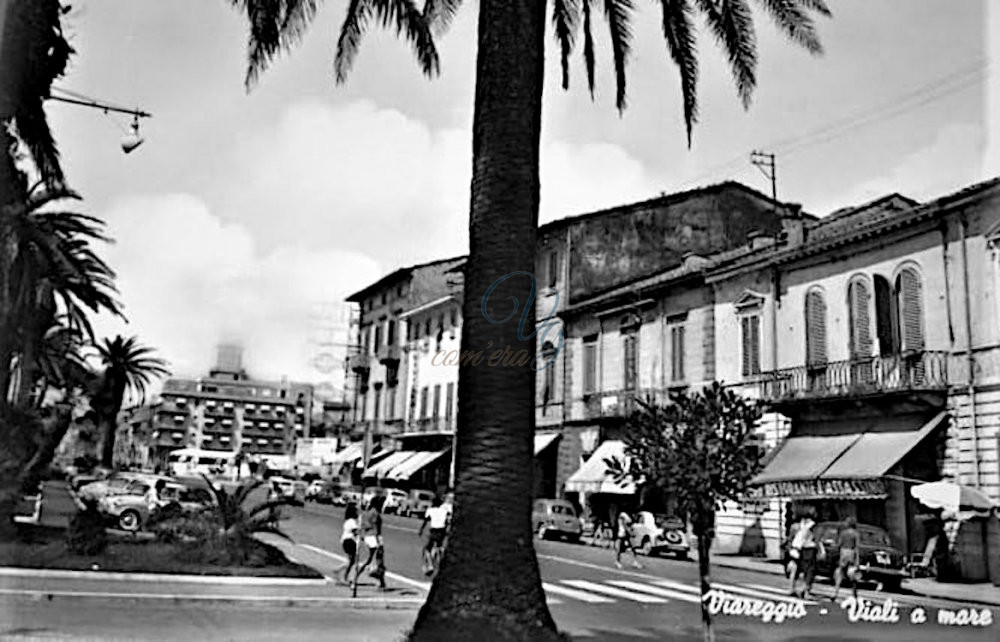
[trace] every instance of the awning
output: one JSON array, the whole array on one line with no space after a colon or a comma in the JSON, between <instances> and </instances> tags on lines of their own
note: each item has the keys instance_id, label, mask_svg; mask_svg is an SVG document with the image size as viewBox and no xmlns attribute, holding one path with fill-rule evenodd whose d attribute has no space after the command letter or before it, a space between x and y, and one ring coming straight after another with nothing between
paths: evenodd
<instances>
[{"instance_id":1,"label":"awning","mask_svg":"<svg viewBox=\"0 0 1000 642\"><path fill-rule=\"evenodd\" d=\"M388 472L385 478L396 480L407 480L420 470L430 465L450 452L450 448L439 451L423 451L417 452L411 457Z\"/></svg>"},{"instance_id":2,"label":"awning","mask_svg":"<svg viewBox=\"0 0 1000 642\"><path fill-rule=\"evenodd\" d=\"M553 433L536 433L534 436L534 455L536 456L552 444L561 436L559 432Z\"/></svg>"},{"instance_id":3,"label":"awning","mask_svg":"<svg viewBox=\"0 0 1000 642\"><path fill-rule=\"evenodd\" d=\"M328 463L334 467L338 467L346 463L353 462L362 457L363 457L363 443L352 443L342 450L334 454Z\"/></svg>"},{"instance_id":4,"label":"awning","mask_svg":"<svg viewBox=\"0 0 1000 642\"><path fill-rule=\"evenodd\" d=\"M408 459L417 454L417 451L397 451L392 453L377 463L371 466L362 473L363 478L373 477L377 478L381 478L386 476L388 472Z\"/></svg>"},{"instance_id":5,"label":"awning","mask_svg":"<svg viewBox=\"0 0 1000 642\"><path fill-rule=\"evenodd\" d=\"M888 497L888 490L882 477L932 432L947 420L947 413L942 412L917 430L879 430L877 426L867 432L824 436L807 436L791 437L785 440L761 472L751 483L754 488L749 495L771 497L791 497L799 499L845 498L856 499L875 499Z\"/></svg>"},{"instance_id":6,"label":"awning","mask_svg":"<svg viewBox=\"0 0 1000 642\"><path fill-rule=\"evenodd\" d=\"M635 483L617 483L607 469L606 459L625 459L625 447L623 442L618 440L609 440L600 444L587 461L565 482L565 490L571 492L607 493L632 495L636 492Z\"/></svg>"}]
</instances>

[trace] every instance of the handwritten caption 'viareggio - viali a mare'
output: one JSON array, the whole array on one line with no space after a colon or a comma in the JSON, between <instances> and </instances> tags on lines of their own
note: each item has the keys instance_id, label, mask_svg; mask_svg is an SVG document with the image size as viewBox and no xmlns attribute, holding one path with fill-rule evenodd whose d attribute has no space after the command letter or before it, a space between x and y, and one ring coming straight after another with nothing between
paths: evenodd
<instances>
[{"instance_id":1,"label":"handwritten caption 'viareggio - viali a mare'","mask_svg":"<svg viewBox=\"0 0 1000 642\"><path fill-rule=\"evenodd\" d=\"M897 624L905 622L916 625L935 624L945 626L976 627L989 627L995 622L991 609L970 607L951 609L944 608L904 607L890 597L881 602L860 598L848 597L837 603L850 623L870 623ZM804 618L808 613L804 602L796 600L772 600L736 595L714 589L705 594L704 600L710 613L714 615L718 614L757 618L766 623L780 624L792 620ZM822 616L829 612L822 607L819 612Z\"/></svg>"}]
</instances>

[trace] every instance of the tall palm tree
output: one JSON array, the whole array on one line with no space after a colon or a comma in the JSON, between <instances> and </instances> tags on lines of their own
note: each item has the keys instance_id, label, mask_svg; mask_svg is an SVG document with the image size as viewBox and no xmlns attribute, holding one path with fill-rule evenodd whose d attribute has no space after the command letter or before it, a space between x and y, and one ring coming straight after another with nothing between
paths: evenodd
<instances>
[{"instance_id":1,"label":"tall palm tree","mask_svg":"<svg viewBox=\"0 0 1000 642\"><path fill-rule=\"evenodd\" d=\"M459 366L456 508L452 536L442 565L415 625L412 639L466 639L475 635L492 639L552 639L556 628L545 603L531 537L530 514L535 372L530 366L476 367L470 362ZM545 2L540 0L479 0L469 251L466 267L462 350L477 351L506 346L535 355L534 337L524 339L515 323L493 323L511 315L512 302L527 301L534 280L520 277L503 280L486 301L481 298L500 277L518 272L534 272L539 198L539 153L544 66ZM746 107L756 84L756 43L752 15L748 0L661 0L663 31L669 55L679 71L688 139L698 116L696 91L698 72L694 18L700 14L729 59L739 96ZM335 63L337 82L344 82L363 35L374 21L393 28L412 45L422 70L431 77L440 67L433 37L445 31L460 6L460 0L427 0L421 12L412 0L350 0L338 42ZM562 85L568 87L568 60L581 33L588 84L593 90L595 57L591 13L602 10L609 26L619 111L626 107L626 69L631 47L632 0L554 0L551 19L563 66ZM250 26L247 83L249 88L272 59L298 41L315 14L316 0L229 0L247 15ZM824 0L756 0L792 41L815 53L822 51L809 12L830 15ZM534 309L528 306L527 323L534 327Z\"/></svg>"},{"instance_id":2,"label":"tall palm tree","mask_svg":"<svg viewBox=\"0 0 1000 642\"><path fill-rule=\"evenodd\" d=\"M112 463L118 416L127 392L138 395L141 404L154 377L166 376L170 374L165 360L150 355L155 351L139 343L137 337L125 338L118 334L113 340L106 339L96 346L99 357L104 367L98 390L91 400L91 404L98 417L98 429L103 438L102 457L102 465L110 467Z\"/></svg>"}]
</instances>

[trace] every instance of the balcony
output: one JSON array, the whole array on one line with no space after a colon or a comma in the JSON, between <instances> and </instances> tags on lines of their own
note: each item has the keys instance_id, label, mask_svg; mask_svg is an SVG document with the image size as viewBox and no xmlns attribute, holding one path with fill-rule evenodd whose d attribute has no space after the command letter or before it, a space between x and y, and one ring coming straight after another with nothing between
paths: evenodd
<instances>
[{"instance_id":1,"label":"balcony","mask_svg":"<svg viewBox=\"0 0 1000 642\"><path fill-rule=\"evenodd\" d=\"M667 390L656 388L638 388L633 390L625 390L590 393L584 397L588 418L594 419L604 417L614 417L623 418L628 416L639 407L635 399L649 400L655 403L662 404L669 402L669 394Z\"/></svg>"},{"instance_id":2,"label":"balcony","mask_svg":"<svg viewBox=\"0 0 1000 642\"><path fill-rule=\"evenodd\" d=\"M397 368L400 362L402 348L397 345L381 345L377 351L377 357L380 363L385 365L391 369Z\"/></svg>"},{"instance_id":3,"label":"balcony","mask_svg":"<svg viewBox=\"0 0 1000 642\"><path fill-rule=\"evenodd\" d=\"M948 366L949 354L944 351L923 351L897 355L891 355L832 362L820 365L804 366L762 373L759 380L761 398L777 404L826 399L839 399L901 393L916 393L946 391L949 385Z\"/></svg>"},{"instance_id":4,"label":"balcony","mask_svg":"<svg viewBox=\"0 0 1000 642\"><path fill-rule=\"evenodd\" d=\"M348 355L348 368L354 373L366 377L370 371L371 363L371 356L365 353L356 353Z\"/></svg>"}]
</instances>

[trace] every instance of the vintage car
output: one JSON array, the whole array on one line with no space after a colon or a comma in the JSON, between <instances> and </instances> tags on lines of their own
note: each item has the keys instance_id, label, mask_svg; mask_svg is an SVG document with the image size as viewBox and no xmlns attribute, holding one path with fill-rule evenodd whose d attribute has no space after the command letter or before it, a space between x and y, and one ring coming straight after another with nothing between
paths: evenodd
<instances>
[{"instance_id":1,"label":"vintage car","mask_svg":"<svg viewBox=\"0 0 1000 642\"><path fill-rule=\"evenodd\" d=\"M647 510L637 513L631 531L631 544L640 552L646 555L672 554L681 560L688 558L690 546L683 522L676 518L663 515L655 515Z\"/></svg>"},{"instance_id":2,"label":"vintage car","mask_svg":"<svg viewBox=\"0 0 1000 642\"><path fill-rule=\"evenodd\" d=\"M392 513L399 514L401 506L408 501L409 493L403 490L397 489L386 489L385 496L385 503L383 504L382 511L388 514Z\"/></svg>"},{"instance_id":3,"label":"vintage car","mask_svg":"<svg viewBox=\"0 0 1000 642\"><path fill-rule=\"evenodd\" d=\"M398 511L402 516L416 516L423 518L428 508L432 507L435 494L432 490L411 490L408 497L402 503Z\"/></svg>"},{"instance_id":4,"label":"vintage car","mask_svg":"<svg viewBox=\"0 0 1000 642\"><path fill-rule=\"evenodd\" d=\"M285 498L298 502L304 503L308 486L305 482L278 476L272 476L267 481L269 487L274 484L277 484Z\"/></svg>"},{"instance_id":5,"label":"vintage car","mask_svg":"<svg viewBox=\"0 0 1000 642\"><path fill-rule=\"evenodd\" d=\"M539 499L534 502L531 519L535 531L541 540L553 536L561 537L573 542L579 541L583 530L582 522L576 511L575 507L569 501L558 499Z\"/></svg>"},{"instance_id":6,"label":"vintage car","mask_svg":"<svg viewBox=\"0 0 1000 642\"><path fill-rule=\"evenodd\" d=\"M327 483L321 480L314 480L307 486L305 493L305 501L318 501L318 497L324 490Z\"/></svg>"},{"instance_id":7,"label":"vintage car","mask_svg":"<svg viewBox=\"0 0 1000 642\"><path fill-rule=\"evenodd\" d=\"M81 501L91 500L98 501L107 495L128 494L134 494L140 487L144 493L146 488L160 479L166 482L173 481L170 477L129 472L120 472L113 474L105 480L97 481L81 486L76 492Z\"/></svg>"},{"instance_id":8,"label":"vintage car","mask_svg":"<svg viewBox=\"0 0 1000 642\"><path fill-rule=\"evenodd\" d=\"M859 551L860 564L858 569L860 582L874 582L889 591L898 591L903 580L909 576L904 553L893 545L888 534L883 528L865 524L858 524L856 528L860 536ZM817 562L816 574L831 577L839 561L838 535L843 526L843 522L819 522L814 527L814 532L823 545L826 555ZM783 547L786 575L790 558L788 554L789 542L786 541Z\"/></svg>"},{"instance_id":9,"label":"vintage car","mask_svg":"<svg viewBox=\"0 0 1000 642\"><path fill-rule=\"evenodd\" d=\"M145 494L150 486L142 481L132 487L132 492L125 494L114 494L103 497L98 503L98 508L107 520L122 530L134 532L140 530L149 518L149 508L146 502ZM167 502L176 502L184 513L196 513L211 507L214 501L210 492L204 488L195 488L172 482L166 484L160 493L160 500Z\"/></svg>"}]
</instances>

